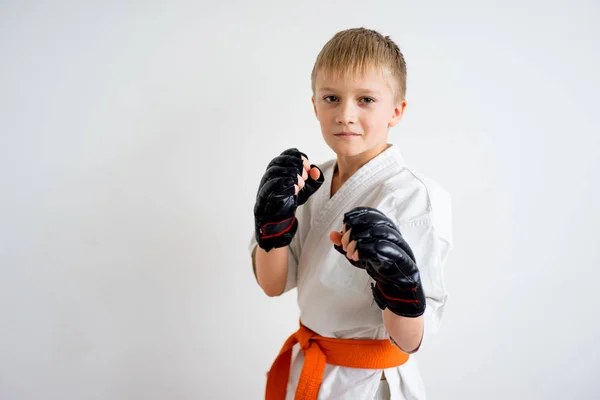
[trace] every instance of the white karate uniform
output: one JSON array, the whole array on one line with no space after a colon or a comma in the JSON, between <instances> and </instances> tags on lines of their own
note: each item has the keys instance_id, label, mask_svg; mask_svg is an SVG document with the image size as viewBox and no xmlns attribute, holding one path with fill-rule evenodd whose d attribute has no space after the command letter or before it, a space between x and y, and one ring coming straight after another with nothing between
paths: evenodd
<instances>
[{"instance_id":1,"label":"white karate uniform","mask_svg":"<svg viewBox=\"0 0 600 400\"><path fill-rule=\"evenodd\" d=\"M383 312L374 302L370 285L373 281L364 270L352 266L346 258L334 249L329 237L330 231L341 231L344 213L358 206L367 206L379 209L395 223L415 254L426 298L423 347L438 329L447 297L443 279L443 266L452 244L450 195L440 186L431 180L417 174L408 169L397 146L393 145L356 171L330 198L331 183L336 160L331 160L320 166L325 179L323 184L296 213L298 229L289 248L289 262L285 292L296 287L301 320L304 325L322 336L341 338L368 339L389 339L383 320ZM318 396L318 400L343 400L374 399L379 387L382 370L348 368L327 364ZM401 366L384 370L392 400L425 398L424 388L415 358L411 358ZM286 400L293 400L303 363L303 356L297 344L294 350ZM252 237L249 249L253 249L257 241Z\"/></svg>"}]
</instances>

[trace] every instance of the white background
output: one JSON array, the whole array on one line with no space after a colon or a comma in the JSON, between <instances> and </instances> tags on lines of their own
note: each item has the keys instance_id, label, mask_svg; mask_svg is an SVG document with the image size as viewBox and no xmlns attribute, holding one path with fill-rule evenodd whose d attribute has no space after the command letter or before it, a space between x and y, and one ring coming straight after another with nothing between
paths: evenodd
<instances>
[{"instance_id":1,"label":"white background","mask_svg":"<svg viewBox=\"0 0 600 400\"><path fill-rule=\"evenodd\" d=\"M265 374L286 337L298 326L294 291L279 298L267 298L254 281L247 246L253 230L252 208L258 183L268 161L288 147L298 147L319 163L335 156L323 141L310 102L310 71L320 49L337 30L360 26L376 29L398 42L408 62L408 105L404 120L391 131L390 141L400 146L412 168L440 182L453 196L455 246L445 272L449 300L442 328L434 342L418 354L430 399L596 399L600 397L600 314L598 310L600 198L600 125L598 121L600 10L598 1L414 2L410 1L210 2L179 1L115 2L1 1L0 8L0 399L258 399L263 397Z\"/></svg>"}]
</instances>

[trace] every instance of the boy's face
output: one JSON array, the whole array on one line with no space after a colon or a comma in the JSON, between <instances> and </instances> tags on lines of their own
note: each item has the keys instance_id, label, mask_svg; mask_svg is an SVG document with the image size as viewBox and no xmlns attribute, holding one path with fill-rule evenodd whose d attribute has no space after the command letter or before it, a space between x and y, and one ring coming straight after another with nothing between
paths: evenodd
<instances>
[{"instance_id":1,"label":"boy's face","mask_svg":"<svg viewBox=\"0 0 600 400\"><path fill-rule=\"evenodd\" d=\"M318 73L315 82L315 93L312 99L316 116L320 123L323 136L326 142L338 156L347 157L353 157L359 155L365 156L370 159L385 149L387 145L388 128L394 126L400 121L406 105L406 100L395 101L394 92L390 86L391 80L387 71L376 71L372 69L359 76L337 77L333 74Z\"/></svg>"}]
</instances>

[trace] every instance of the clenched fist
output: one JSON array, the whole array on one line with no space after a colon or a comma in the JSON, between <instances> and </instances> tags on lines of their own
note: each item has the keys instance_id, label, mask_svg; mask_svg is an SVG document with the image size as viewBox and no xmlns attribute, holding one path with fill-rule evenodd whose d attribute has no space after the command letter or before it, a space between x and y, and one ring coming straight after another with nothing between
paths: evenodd
<instances>
[{"instance_id":1,"label":"clenched fist","mask_svg":"<svg viewBox=\"0 0 600 400\"><path fill-rule=\"evenodd\" d=\"M283 247L289 245L297 229L297 222L295 215L297 207L305 203L312 194L317 191L324 181L323 174L318 167L309 163L308 156L294 148L285 151L275 158L269 163L260 183L254 208L256 240L259 246L268 252L273 248Z\"/></svg>"},{"instance_id":2,"label":"clenched fist","mask_svg":"<svg viewBox=\"0 0 600 400\"><path fill-rule=\"evenodd\" d=\"M417 317L423 314L425 310L425 296L422 286L420 276L412 250L392 221L381 212L376 209L367 207L358 207L344 214L342 232L331 232L330 238L336 250L347 257L350 263L354 266L365 270L377 282L372 285L372 290L375 301L381 309L387 308L394 313L406 317Z\"/></svg>"}]
</instances>

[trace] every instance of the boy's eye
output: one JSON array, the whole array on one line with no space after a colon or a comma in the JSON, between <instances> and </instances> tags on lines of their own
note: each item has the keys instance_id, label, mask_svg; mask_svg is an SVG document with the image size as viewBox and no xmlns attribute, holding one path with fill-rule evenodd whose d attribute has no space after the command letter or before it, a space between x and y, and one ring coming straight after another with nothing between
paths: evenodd
<instances>
[{"instance_id":1,"label":"boy's eye","mask_svg":"<svg viewBox=\"0 0 600 400\"><path fill-rule=\"evenodd\" d=\"M329 95L324 97L325 102L330 103L339 102L340 99L337 96L333 95ZM376 101L374 98L368 97L364 97L360 99L360 102L367 104L370 104L375 102Z\"/></svg>"}]
</instances>

